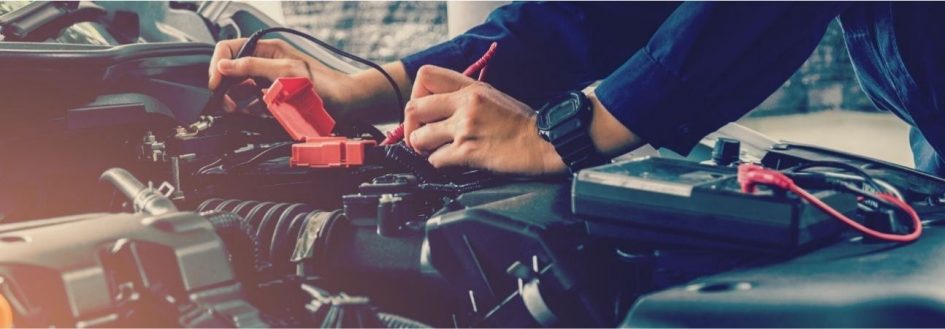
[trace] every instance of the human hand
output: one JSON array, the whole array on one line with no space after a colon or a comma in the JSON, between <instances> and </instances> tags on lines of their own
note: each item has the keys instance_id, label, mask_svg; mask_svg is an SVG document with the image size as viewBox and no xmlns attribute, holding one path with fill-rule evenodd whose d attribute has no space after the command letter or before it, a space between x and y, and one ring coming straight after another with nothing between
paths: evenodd
<instances>
[{"instance_id":1,"label":"human hand","mask_svg":"<svg viewBox=\"0 0 945 329\"><path fill-rule=\"evenodd\" d=\"M226 76L243 80L235 89L242 88L259 89L251 78L262 78L272 81L280 77L308 77L313 83L319 95L324 101L327 109L337 112L345 112L351 97L350 93L354 84L353 79L346 74L331 69L282 40L259 40L254 53L249 56L238 59L232 59L246 41L246 38L221 41L217 44L210 63L208 88L215 90ZM247 109L237 109L237 105L229 95L224 98L223 108L228 112L240 110L245 112Z\"/></svg>"},{"instance_id":2,"label":"human hand","mask_svg":"<svg viewBox=\"0 0 945 329\"><path fill-rule=\"evenodd\" d=\"M482 82L476 81L459 73L443 68L427 65L418 71L409 102L405 110L404 130L407 144L422 154L429 154L429 162L437 168L457 166L484 169L500 173L535 175L564 173L567 168L552 145L538 135L536 123L536 114L530 107Z\"/></svg>"}]
</instances>

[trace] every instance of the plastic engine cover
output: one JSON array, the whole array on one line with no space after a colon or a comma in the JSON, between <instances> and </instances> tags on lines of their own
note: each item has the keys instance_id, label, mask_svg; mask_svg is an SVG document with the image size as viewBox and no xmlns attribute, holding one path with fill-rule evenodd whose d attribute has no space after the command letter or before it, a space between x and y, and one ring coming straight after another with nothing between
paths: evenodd
<instances>
[{"instance_id":1,"label":"plastic engine cover","mask_svg":"<svg viewBox=\"0 0 945 329\"><path fill-rule=\"evenodd\" d=\"M265 327L256 308L246 302L229 263L225 246L208 220L191 212L176 212L152 217L140 214L93 214L50 219L0 226L0 293L12 304L14 327L75 327L102 326L125 327L156 326Z\"/></svg>"}]
</instances>

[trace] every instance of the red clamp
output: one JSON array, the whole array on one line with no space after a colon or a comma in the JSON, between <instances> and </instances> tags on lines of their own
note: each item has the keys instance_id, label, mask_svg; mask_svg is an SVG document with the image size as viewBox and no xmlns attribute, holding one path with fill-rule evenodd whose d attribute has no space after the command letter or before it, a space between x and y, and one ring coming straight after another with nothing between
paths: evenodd
<instances>
[{"instance_id":1,"label":"red clamp","mask_svg":"<svg viewBox=\"0 0 945 329\"><path fill-rule=\"evenodd\" d=\"M331 135L336 122L326 111L323 101L315 91L310 79L301 77L286 77L277 79L268 90L263 98L270 112L294 140L300 143L292 145L290 165L319 168L360 166L364 164L365 152L366 147L377 145L375 141L352 139Z\"/></svg>"}]
</instances>

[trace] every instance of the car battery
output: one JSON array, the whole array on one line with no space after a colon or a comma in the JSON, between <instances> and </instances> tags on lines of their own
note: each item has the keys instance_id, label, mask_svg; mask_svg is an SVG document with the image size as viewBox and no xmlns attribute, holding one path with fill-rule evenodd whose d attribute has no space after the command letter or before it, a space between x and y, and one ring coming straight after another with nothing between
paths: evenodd
<instances>
[{"instance_id":1,"label":"car battery","mask_svg":"<svg viewBox=\"0 0 945 329\"><path fill-rule=\"evenodd\" d=\"M663 158L644 158L586 169L578 173L572 183L572 212L586 218L589 233L642 243L670 244L694 247L777 252L792 250L836 235L841 229L839 222L792 194L766 188L750 194L742 192L738 182L736 169ZM842 213L856 212L857 202L854 196L827 190L813 191L814 195Z\"/></svg>"}]
</instances>

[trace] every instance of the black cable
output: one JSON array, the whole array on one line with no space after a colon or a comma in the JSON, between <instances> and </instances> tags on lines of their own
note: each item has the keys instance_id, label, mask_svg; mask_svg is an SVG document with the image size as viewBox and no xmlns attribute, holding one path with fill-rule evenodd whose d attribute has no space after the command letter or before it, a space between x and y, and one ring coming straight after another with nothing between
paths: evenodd
<instances>
[{"instance_id":1,"label":"black cable","mask_svg":"<svg viewBox=\"0 0 945 329\"><path fill-rule=\"evenodd\" d=\"M828 187L832 189L847 192L869 200L875 203L875 205L866 205L870 207L877 207L881 206L897 212L903 212L903 209L897 205L880 197L876 193L882 191L870 192L860 188L849 182L844 181L841 179L830 177L822 173L808 173L808 175L818 175L816 176L812 176L817 178ZM804 178L795 175L791 178ZM870 176L866 175L863 178L865 179Z\"/></svg>"},{"instance_id":2,"label":"black cable","mask_svg":"<svg viewBox=\"0 0 945 329\"><path fill-rule=\"evenodd\" d=\"M397 83L390 75L390 74L379 65L369 60L360 57L335 47L313 36L303 32L288 28L282 27L274 27L260 30L252 34L243 45L234 58L235 59L241 58L250 55L255 51L256 45L261 38L267 34L281 32L297 35L324 48L342 56L375 69L383 75L391 86L397 98L398 104L402 109L405 105L404 98ZM206 111L210 108L222 103L223 95L235 81L228 81L227 85L221 82L204 111ZM403 111L400 111L400 121L404 122Z\"/></svg>"},{"instance_id":3,"label":"black cable","mask_svg":"<svg viewBox=\"0 0 945 329\"><path fill-rule=\"evenodd\" d=\"M868 212L876 212L883 208L891 210L894 213L909 215L908 210L897 204L887 199L881 198L881 189L874 192L861 189L858 185L843 179L829 176L825 173L820 172L816 173L811 172L799 173L795 172L787 174L798 184L810 185L820 189L828 189L836 191L849 193L862 198L858 203L860 210ZM893 219L897 221L902 221L898 217L894 215ZM864 182L870 175L863 175ZM832 166L837 163L831 163L827 166ZM810 167L799 167L802 170Z\"/></svg>"},{"instance_id":4,"label":"black cable","mask_svg":"<svg viewBox=\"0 0 945 329\"><path fill-rule=\"evenodd\" d=\"M362 137L363 134L367 134L371 136L371 138L379 143L385 139L386 135L374 126L356 120L352 120L344 123L340 123L336 125L333 132L336 134L352 137Z\"/></svg>"},{"instance_id":5,"label":"black cable","mask_svg":"<svg viewBox=\"0 0 945 329\"><path fill-rule=\"evenodd\" d=\"M281 150L290 149L293 143L281 143L270 147L258 153L254 156L248 160L243 162L232 165L228 169L232 171L245 167L257 164L268 159L263 157L268 154L276 152Z\"/></svg>"},{"instance_id":6,"label":"black cable","mask_svg":"<svg viewBox=\"0 0 945 329\"><path fill-rule=\"evenodd\" d=\"M901 210L898 206L892 203L881 198L877 197L875 193L871 193L847 183L840 183L835 185L835 187L840 189L865 198L873 201L878 204L894 210Z\"/></svg>"},{"instance_id":7,"label":"black cable","mask_svg":"<svg viewBox=\"0 0 945 329\"><path fill-rule=\"evenodd\" d=\"M840 169L854 174L861 177L868 184L878 192L888 192L870 175L860 168L846 163L831 161L814 161L789 168L787 172L801 172L808 169L821 167L822 168L829 168Z\"/></svg>"},{"instance_id":8,"label":"black cable","mask_svg":"<svg viewBox=\"0 0 945 329\"><path fill-rule=\"evenodd\" d=\"M290 147L292 143L279 143L269 147L257 153L248 160L229 166L228 170L235 170L261 162L260 158L262 161L269 160L261 158L265 155L287 147ZM208 164L203 166L194 172L195 175L205 174L206 171L216 166L226 166L224 160L232 153L227 153L222 157Z\"/></svg>"},{"instance_id":9,"label":"black cable","mask_svg":"<svg viewBox=\"0 0 945 329\"><path fill-rule=\"evenodd\" d=\"M879 190L875 192L870 192L863 189L848 181L847 179L829 176L827 173L819 172L798 172L794 171L784 173L789 177L798 185L809 188L837 190L846 192L863 197L872 201L879 205L883 205L892 208L898 208L898 206L879 197L874 193L882 193L883 191ZM865 181L866 177L860 177Z\"/></svg>"}]
</instances>

